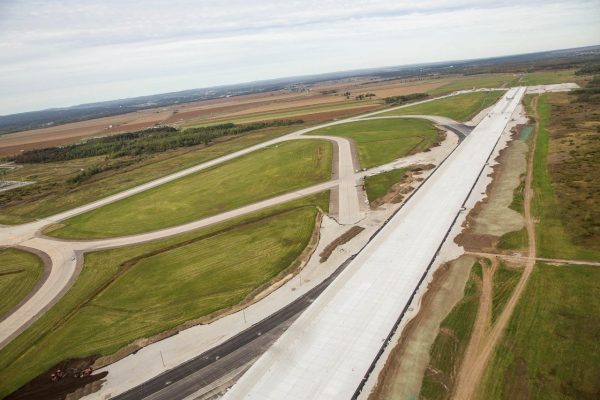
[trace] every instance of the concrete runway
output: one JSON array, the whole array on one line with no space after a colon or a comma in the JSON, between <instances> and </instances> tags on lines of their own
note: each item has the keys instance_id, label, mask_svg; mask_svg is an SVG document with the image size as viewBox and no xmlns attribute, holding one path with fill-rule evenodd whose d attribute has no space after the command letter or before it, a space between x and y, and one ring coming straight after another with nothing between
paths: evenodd
<instances>
[{"instance_id":1,"label":"concrete runway","mask_svg":"<svg viewBox=\"0 0 600 400\"><path fill-rule=\"evenodd\" d=\"M480 175L502 133L525 92L525 88L512 88L502 97L486 117L357 256L340 275L244 375L225 396L225 400L246 399L348 399L355 398L395 330L427 273Z\"/></svg>"},{"instance_id":2,"label":"concrete runway","mask_svg":"<svg viewBox=\"0 0 600 400\"><path fill-rule=\"evenodd\" d=\"M317 298L344 269L351 262L352 256L331 275L318 285L285 307L221 344L179 366L168 371L114 398L118 400L135 400L142 399L165 400L182 399L195 394L200 390L221 378L225 377L233 371L253 361L267 350L303 311L314 302Z\"/></svg>"},{"instance_id":3,"label":"concrete runway","mask_svg":"<svg viewBox=\"0 0 600 400\"><path fill-rule=\"evenodd\" d=\"M333 189L337 190L338 196L337 213L336 218L340 224L354 224L363 217L358 192L357 183L366 173L355 173L358 168L353 161L351 142L347 139L340 137L318 136L301 136L307 133L330 126L368 119L387 118L378 114L463 93L462 92L396 107L302 129L166 176L136 187L82 206L27 224L0 227L0 246L22 246L34 249L47 255L52 265L50 272L38 290L30 296L28 300L0 322L0 348L2 348L30 325L61 298L72 285L78 276L83 264L83 253L92 251L129 245L158 239L190 231L235 218L254 211L323 191ZM299 139L328 140L336 143L338 151L337 179L316 185L232 210L194 222L137 235L89 241L63 240L44 236L40 232L46 226L123 199L185 176L192 174L272 145L286 141ZM445 123L458 123L446 119ZM395 168L390 163L387 168ZM372 175L379 170L373 169Z\"/></svg>"}]
</instances>

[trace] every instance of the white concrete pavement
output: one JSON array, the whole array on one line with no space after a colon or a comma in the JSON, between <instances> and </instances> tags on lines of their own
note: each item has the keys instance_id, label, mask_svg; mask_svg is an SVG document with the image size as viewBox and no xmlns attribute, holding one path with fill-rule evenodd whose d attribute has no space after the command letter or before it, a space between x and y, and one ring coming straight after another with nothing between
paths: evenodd
<instances>
[{"instance_id":1,"label":"white concrete pavement","mask_svg":"<svg viewBox=\"0 0 600 400\"><path fill-rule=\"evenodd\" d=\"M225 400L242 399L351 399L394 327L402 311L408 304L423 278L495 146L525 92L525 88L512 88L506 93L489 114L462 143L332 284L242 377L225 396Z\"/></svg>"},{"instance_id":2,"label":"white concrete pavement","mask_svg":"<svg viewBox=\"0 0 600 400\"><path fill-rule=\"evenodd\" d=\"M82 266L84 252L128 245L157 239L201 228L271 206L337 187L339 192L338 219L341 224L352 224L358 222L363 216L359 203L356 184L360 176L355 176L350 141L344 138L324 136L301 136L306 133L330 126L356 121L364 117L370 117L393 110L435 100L435 98L396 107L302 129L288 134L203 163L76 208L26 224L0 227L0 246L24 246L36 249L48 255L52 264L49 276L40 288L26 302L0 322L0 348L2 348L31 324L60 299L76 279ZM339 176L337 180L327 182L233 210L201 220L182 225L143 234L124 237L90 241L62 240L43 236L39 232L46 226L134 195L166 183L234 159L260 149L290 140L319 138L334 141L339 148L338 167ZM462 93L457 92L446 97Z\"/></svg>"}]
</instances>

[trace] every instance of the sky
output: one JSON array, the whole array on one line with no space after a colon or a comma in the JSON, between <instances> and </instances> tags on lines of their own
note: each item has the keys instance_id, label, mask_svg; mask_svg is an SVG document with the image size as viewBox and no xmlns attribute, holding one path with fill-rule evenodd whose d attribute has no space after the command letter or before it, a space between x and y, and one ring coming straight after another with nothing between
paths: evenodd
<instances>
[{"instance_id":1,"label":"sky","mask_svg":"<svg viewBox=\"0 0 600 400\"><path fill-rule=\"evenodd\" d=\"M0 115L107 100L265 79L375 67L497 56L600 44L600 0L488 1L453 0L449 1L315 0L292 1L280 0L121 0L117 1L59 0L46 1L0 0Z\"/></svg>"}]
</instances>

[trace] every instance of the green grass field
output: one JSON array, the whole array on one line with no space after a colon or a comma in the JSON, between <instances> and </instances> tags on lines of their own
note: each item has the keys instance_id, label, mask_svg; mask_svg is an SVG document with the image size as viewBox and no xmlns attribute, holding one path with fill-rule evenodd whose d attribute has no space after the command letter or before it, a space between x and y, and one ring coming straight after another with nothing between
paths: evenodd
<instances>
[{"instance_id":1,"label":"green grass field","mask_svg":"<svg viewBox=\"0 0 600 400\"><path fill-rule=\"evenodd\" d=\"M520 85L525 86L562 83L573 82L580 79L574 74L575 70L554 70L550 71L539 71L523 74L511 85L514 86Z\"/></svg>"},{"instance_id":2,"label":"green grass field","mask_svg":"<svg viewBox=\"0 0 600 400\"><path fill-rule=\"evenodd\" d=\"M597 399L600 391L600 341L598 336L600 329L600 268L592 266L556 266L537 264L526 289L517 306L507 328L506 332L492 358L485 374L479 398L483 400L526 399L534 400Z\"/></svg>"},{"instance_id":3,"label":"green grass field","mask_svg":"<svg viewBox=\"0 0 600 400\"><path fill-rule=\"evenodd\" d=\"M461 359L468 345L475 320L479 303L480 289L482 273L480 263L475 263L465 287L463 299L456 305L440 325L440 330L430 351L430 362L423 379L419 398L430 400L446 399L450 397L457 375Z\"/></svg>"},{"instance_id":4,"label":"green grass field","mask_svg":"<svg viewBox=\"0 0 600 400\"><path fill-rule=\"evenodd\" d=\"M368 199L370 203L385 196L393 185L401 181L406 174L409 168L400 168L365 178L365 183Z\"/></svg>"},{"instance_id":5,"label":"green grass field","mask_svg":"<svg viewBox=\"0 0 600 400\"><path fill-rule=\"evenodd\" d=\"M541 95L538 100L539 130L537 134L536 149L533 168L533 184L534 194L532 204L532 211L539 221L536 227L536 235L538 256L543 257L567 259L600 259L600 252L594 249L574 244L563 220L565 210L570 204L564 201L559 201L553 185L558 182L553 182L549 168L550 136L548 129L550 122L552 107L547 100L547 95ZM574 198L578 192L564 193ZM590 214L582 218L594 218ZM594 177L584 177L589 179Z\"/></svg>"},{"instance_id":6,"label":"green grass field","mask_svg":"<svg viewBox=\"0 0 600 400\"><path fill-rule=\"evenodd\" d=\"M482 110L494 104L505 92L499 91L494 91L490 92L481 92L467 93L436 100L403 108L385 113L382 115L405 115L409 114L422 115L432 115L448 117L457 121L468 121Z\"/></svg>"},{"instance_id":7,"label":"green grass field","mask_svg":"<svg viewBox=\"0 0 600 400\"><path fill-rule=\"evenodd\" d=\"M323 141L302 141L287 142L257 151L207 170L187 176L122 200L64 221L64 226L50 232L54 236L65 238L93 238L119 236L139 233L177 225L226 211L330 179L332 163L331 143Z\"/></svg>"},{"instance_id":8,"label":"green grass field","mask_svg":"<svg viewBox=\"0 0 600 400\"><path fill-rule=\"evenodd\" d=\"M132 159L133 165L99 174L76 186L68 185L66 181L88 167L105 163L104 157L94 157L57 163L29 164L5 174L2 179L33 181L37 183L21 189L0 193L0 224L12 224L23 223L77 207L189 167L242 149L271 139L301 128L302 126L267 128L266 129L230 138L207 147L200 146L172 150L139 159Z\"/></svg>"},{"instance_id":9,"label":"green grass field","mask_svg":"<svg viewBox=\"0 0 600 400\"><path fill-rule=\"evenodd\" d=\"M440 139L440 134L430 121L416 119L380 119L354 122L331 126L310 132L310 135L324 135L346 137L351 139L355 142L358 149L361 167L368 168L388 163L402 157L429 149Z\"/></svg>"},{"instance_id":10,"label":"green grass field","mask_svg":"<svg viewBox=\"0 0 600 400\"><path fill-rule=\"evenodd\" d=\"M82 272L72 289L54 306L21 335L0 351L0 398L9 393L63 359L97 354L108 355L139 338L148 337L240 303L258 289L267 286L279 276L291 272L313 234L318 208L328 210L329 193L325 192L264 210L224 223L193 232L143 244L87 254Z\"/></svg>"},{"instance_id":11,"label":"green grass field","mask_svg":"<svg viewBox=\"0 0 600 400\"><path fill-rule=\"evenodd\" d=\"M500 260L499 262L499 266L493 276L492 310L491 317L491 322L494 323L503 310L506 303L510 297L522 274L522 268L507 267L505 263Z\"/></svg>"},{"instance_id":12,"label":"green grass field","mask_svg":"<svg viewBox=\"0 0 600 400\"><path fill-rule=\"evenodd\" d=\"M0 249L0 294L0 318L6 314L24 298L29 294L41 277L43 273L43 262L39 257L31 253L16 249L10 248Z\"/></svg>"},{"instance_id":13,"label":"green grass field","mask_svg":"<svg viewBox=\"0 0 600 400\"><path fill-rule=\"evenodd\" d=\"M526 228L522 228L521 230L516 231L508 232L502 235L499 240L497 246L500 249L515 250L519 250L527 248L528 244L528 236Z\"/></svg>"}]
</instances>

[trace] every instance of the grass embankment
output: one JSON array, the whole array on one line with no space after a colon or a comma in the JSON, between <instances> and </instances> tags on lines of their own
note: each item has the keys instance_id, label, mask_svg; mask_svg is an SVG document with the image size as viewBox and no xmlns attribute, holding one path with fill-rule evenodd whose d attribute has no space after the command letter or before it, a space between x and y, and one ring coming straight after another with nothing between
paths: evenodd
<instances>
[{"instance_id":1,"label":"grass embankment","mask_svg":"<svg viewBox=\"0 0 600 400\"><path fill-rule=\"evenodd\" d=\"M216 214L330 179L332 159L330 142L321 141L303 141L287 142L257 151L207 170L190 175L67 220L56 230L50 231L53 236L64 238L95 238L127 235L150 231L180 224Z\"/></svg>"},{"instance_id":2,"label":"grass embankment","mask_svg":"<svg viewBox=\"0 0 600 400\"><path fill-rule=\"evenodd\" d=\"M499 260L499 266L493 275L492 294L492 302L491 323L494 323L503 310L506 304L518 282L523 272L521 268L508 267L502 260Z\"/></svg>"},{"instance_id":3,"label":"grass embankment","mask_svg":"<svg viewBox=\"0 0 600 400\"><path fill-rule=\"evenodd\" d=\"M108 355L137 339L151 336L170 329L188 321L212 315L242 302L259 289L267 286L279 276L287 274L296 266L295 261L304 250L313 235L318 208L327 210L330 195L326 192L260 211L222 224L170 238L138 245L87 254L82 272L72 289L54 306L21 335L0 351L0 398L13 391L54 364L64 359L95 354Z\"/></svg>"},{"instance_id":4,"label":"grass embankment","mask_svg":"<svg viewBox=\"0 0 600 400\"><path fill-rule=\"evenodd\" d=\"M28 252L11 248L0 249L0 293L3 293L0 297L0 319L29 294L41 277L43 273L43 261L37 256Z\"/></svg>"},{"instance_id":5,"label":"grass embankment","mask_svg":"<svg viewBox=\"0 0 600 400\"><path fill-rule=\"evenodd\" d=\"M93 157L62 162L39 164L28 164L4 174L2 179L9 180L35 181L36 184L13 190L0 193L0 224L14 224L27 222L73 208L122 191L186 168L242 149L271 139L301 128L303 126L270 128L238 136L222 138L223 140L207 147L202 145L191 148L182 148L142 158L124 157L117 159L107 159L103 157ZM84 170L98 165L116 167L98 174L77 185L67 183Z\"/></svg>"},{"instance_id":6,"label":"grass embankment","mask_svg":"<svg viewBox=\"0 0 600 400\"><path fill-rule=\"evenodd\" d=\"M381 119L354 122L331 126L310 132L310 135L322 135L346 137L353 140L356 144L358 150L361 167L369 168L387 163L411 154L427 150L439 142L441 133L428 121L416 119Z\"/></svg>"},{"instance_id":7,"label":"grass embankment","mask_svg":"<svg viewBox=\"0 0 600 400\"><path fill-rule=\"evenodd\" d=\"M408 168L400 168L365 178L365 183L368 199L370 203L385 196L390 190L393 185L401 181L406 175Z\"/></svg>"},{"instance_id":8,"label":"grass embankment","mask_svg":"<svg viewBox=\"0 0 600 400\"><path fill-rule=\"evenodd\" d=\"M598 337L600 330L600 268L591 266L556 266L537 264L526 289L513 314L506 331L489 365L484 378L480 398L488 400L503 399L538 399L542 400L565 399L596 399L600 389L600 349Z\"/></svg>"},{"instance_id":9,"label":"grass embankment","mask_svg":"<svg viewBox=\"0 0 600 400\"><path fill-rule=\"evenodd\" d=\"M456 305L440 325L440 331L431 349L429 365L423 378L420 394L420 398L429 400L449 398L456 379L460 362L469 342L478 309L482 276L482 266L476 262L472 268L470 276L465 287L463 299Z\"/></svg>"},{"instance_id":10,"label":"grass embankment","mask_svg":"<svg viewBox=\"0 0 600 400\"><path fill-rule=\"evenodd\" d=\"M481 92L467 93L431 101L403 108L386 113L383 115L407 115L411 114L418 115L431 115L448 117L457 121L468 121L482 110L494 104L504 92L500 91L493 91L489 92Z\"/></svg>"}]
</instances>

